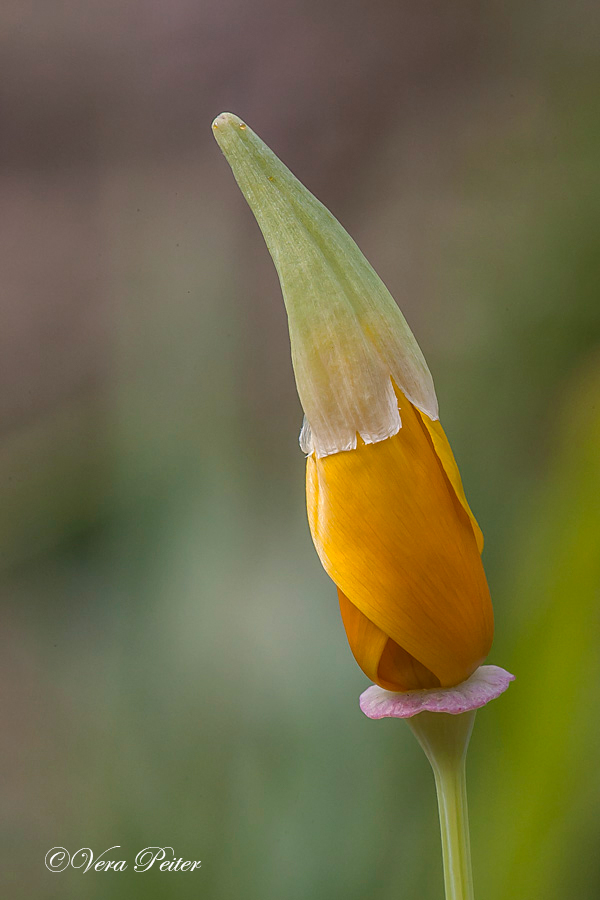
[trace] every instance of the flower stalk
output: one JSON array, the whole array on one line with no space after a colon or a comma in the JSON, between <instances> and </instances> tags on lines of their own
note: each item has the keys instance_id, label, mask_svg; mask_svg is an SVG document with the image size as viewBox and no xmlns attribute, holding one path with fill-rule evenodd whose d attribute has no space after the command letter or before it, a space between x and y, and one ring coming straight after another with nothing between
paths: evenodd
<instances>
[{"instance_id":1,"label":"flower stalk","mask_svg":"<svg viewBox=\"0 0 600 900\"><path fill-rule=\"evenodd\" d=\"M514 679L513 675L500 667L488 665L481 667L466 681L452 688L427 689L404 692L390 692L374 684L360 696L360 707L363 713L371 719L392 718L406 719L431 764L435 780L440 823L446 900L473 900L473 890L466 786L466 755L474 723L476 710L500 696Z\"/></svg>"},{"instance_id":2,"label":"flower stalk","mask_svg":"<svg viewBox=\"0 0 600 900\"><path fill-rule=\"evenodd\" d=\"M458 715L443 713L423 712L407 720L412 730L428 758L433 770L437 795L441 835L446 900L474 900L471 859L466 784L466 754L475 719L475 709Z\"/></svg>"}]
</instances>

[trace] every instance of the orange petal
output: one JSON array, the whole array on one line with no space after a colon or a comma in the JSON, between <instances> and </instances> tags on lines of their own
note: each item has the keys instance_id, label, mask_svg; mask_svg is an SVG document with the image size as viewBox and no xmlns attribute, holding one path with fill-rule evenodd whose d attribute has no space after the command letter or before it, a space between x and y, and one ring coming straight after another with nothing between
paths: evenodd
<instances>
[{"instance_id":1,"label":"orange petal","mask_svg":"<svg viewBox=\"0 0 600 900\"><path fill-rule=\"evenodd\" d=\"M386 690L395 691L406 691L440 686L440 680L378 628L356 608L338 588L340 609L349 644L356 661L367 676Z\"/></svg>"},{"instance_id":2,"label":"orange petal","mask_svg":"<svg viewBox=\"0 0 600 900\"><path fill-rule=\"evenodd\" d=\"M480 554L483 549L484 541L482 532L470 508L466 498L459 470L448 440L439 420L432 420L418 411L419 415L429 434L438 457L459 501L467 514L471 522Z\"/></svg>"},{"instance_id":3,"label":"orange petal","mask_svg":"<svg viewBox=\"0 0 600 900\"><path fill-rule=\"evenodd\" d=\"M443 687L463 682L488 655L493 633L493 618L490 597L471 521L453 488L419 414L399 392L402 427L398 434L385 440L321 458L311 455L307 461L307 509L313 540L326 571L349 601L374 625L438 678ZM373 672L373 659L367 664Z\"/></svg>"}]
</instances>

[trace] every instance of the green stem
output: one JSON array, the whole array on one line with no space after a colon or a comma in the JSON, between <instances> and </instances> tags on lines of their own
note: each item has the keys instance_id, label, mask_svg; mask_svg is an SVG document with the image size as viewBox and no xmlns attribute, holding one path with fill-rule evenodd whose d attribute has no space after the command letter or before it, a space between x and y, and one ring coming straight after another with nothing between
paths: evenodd
<instances>
[{"instance_id":1,"label":"green stem","mask_svg":"<svg viewBox=\"0 0 600 900\"><path fill-rule=\"evenodd\" d=\"M423 712L407 720L430 762L434 773L438 801L442 846L446 900L474 900L472 877L465 770L466 753L475 718L475 710L457 715L442 713Z\"/></svg>"}]
</instances>

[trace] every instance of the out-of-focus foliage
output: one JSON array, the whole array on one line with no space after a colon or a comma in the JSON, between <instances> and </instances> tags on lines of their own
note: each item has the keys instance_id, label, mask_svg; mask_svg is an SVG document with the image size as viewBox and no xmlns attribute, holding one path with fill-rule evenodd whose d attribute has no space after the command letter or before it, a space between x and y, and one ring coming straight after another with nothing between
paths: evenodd
<instances>
[{"instance_id":1,"label":"out-of-focus foliage","mask_svg":"<svg viewBox=\"0 0 600 900\"><path fill-rule=\"evenodd\" d=\"M596 365L570 381L567 398L556 416L556 446L546 482L540 487L531 511L517 526L519 545L509 582L507 609L515 634L513 641L502 640L503 659L518 676L518 687L509 703L500 704L495 718L488 714L478 739L498 742L488 764L480 762L476 781L477 819L486 826L474 830L482 875L486 873L486 895L493 900L510 896L517 884L521 898L595 897L597 892L597 863L593 851L600 839L598 747L600 739L600 698L595 688L600 679L600 500L600 366Z\"/></svg>"},{"instance_id":2,"label":"out-of-focus foliage","mask_svg":"<svg viewBox=\"0 0 600 900\"><path fill-rule=\"evenodd\" d=\"M479 714L469 758L475 876L481 898L593 898L600 892L598 746L598 431L599 259L598 6L592 3L428 4L351 1L342 8L309 0L154 4L141 0L51 4L8 1L0 12L3 74L1 407L0 458L3 728L2 895L13 898L307 898L440 898L442 878L433 784L426 762L403 723L367 721L356 704L365 683L347 648L333 590L312 549L305 520L302 455L295 444L301 417L292 377L283 304L268 254L209 131L213 115L227 108L243 116L343 222L397 297L426 355L471 504L486 534L485 561L496 609L497 637L490 661L514 669L518 679L505 696ZM46 872L42 858L53 845L102 851L119 843L130 866L126 873ZM198 873L132 873L135 852L157 843L204 862Z\"/></svg>"}]
</instances>

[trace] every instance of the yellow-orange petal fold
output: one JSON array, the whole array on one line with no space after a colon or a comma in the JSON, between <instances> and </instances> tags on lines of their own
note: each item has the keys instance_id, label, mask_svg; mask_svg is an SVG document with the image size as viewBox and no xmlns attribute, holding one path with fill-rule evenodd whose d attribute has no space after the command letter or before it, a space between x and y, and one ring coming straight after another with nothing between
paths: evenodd
<instances>
[{"instance_id":1,"label":"yellow-orange petal fold","mask_svg":"<svg viewBox=\"0 0 600 900\"><path fill-rule=\"evenodd\" d=\"M433 420L418 411L422 422L425 426L432 441L434 449L455 492L459 501L463 507L469 518L474 532L479 552L483 551L484 540L483 535L467 501L458 467L448 440L439 420Z\"/></svg>"},{"instance_id":2,"label":"yellow-orange petal fold","mask_svg":"<svg viewBox=\"0 0 600 900\"><path fill-rule=\"evenodd\" d=\"M341 615L350 647L357 662L365 674L373 681L390 691L404 691L440 687L439 679L376 626L338 589Z\"/></svg>"},{"instance_id":3,"label":"yellow-orange petal fold","mask_svg":"<svg viewBox=\"0 0 600 900\"><path fill-rule=\"evenodd\" d=\"M313 454L307 460L307 510L313 540L324 567L345 597L368 621L439 680L440 686L451 686L465 680L482 663L490 649L493 633L493 612L473 525L454 482L435 448L433 439L417 409L398 391L402 427L396 435L373 445L360 444L356 449L320 458ZM379 665L375 667L375 634L362 642L370 649L363 655L371 678L383 686L381 663L389 660L390 651L381 653ZM350 628L350 634L361 634L356 623ZM437 446L443 445L438 433Z\"/></svg>"}]
</instances>

